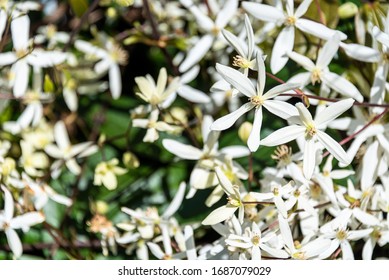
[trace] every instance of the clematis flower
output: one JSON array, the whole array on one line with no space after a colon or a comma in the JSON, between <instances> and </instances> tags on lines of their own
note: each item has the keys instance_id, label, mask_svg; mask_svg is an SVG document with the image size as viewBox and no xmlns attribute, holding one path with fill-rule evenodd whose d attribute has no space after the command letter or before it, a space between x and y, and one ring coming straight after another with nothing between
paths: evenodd
<instances>
[{"instance_id":1,"label":"clematis flower","mask_svg":"<svg viewBox=\"0 0 389 280\"><path fill-rule=\"evenodd\" d=\"M53 177L59 176L62 163L64 163L67 167L73 174L77 175L82 171L75 158L80 158L88 156L96 152L98 147L91 142L87 142L81 143L74 145L71 144L66 129L65 125L62 121L58 121L54 127L54 137L57 145L52 144L48 144L45 148L45 152L52 157L57 159L52 165L51 169Z\"/></svg>"},{"instance_id":2,"label":"clematis flower","mask_svg":"<svg viewBox=\"0 0 389 280\"><path fill-rule=\"evenodd\" d=\"M31 49L29 43L30 20L27 15L19 15L11 20L11 29L14 52L0 53L0 66L3 66L12 64L11 71L11 85L13 88L14 97L20 97L24 95L27 89L29 78L30 66L41 68L42 67L48 67L62 63L66 58L66 54L59 51L45 51L37 49Z\"/></svg>"},{"instance_id":3,"label":"clematis flower","mask_svg":"<svg viewBox=\"0 0 389 280\"><path fill-rule=\"evenodd\" d=\"M216 120L211 127L212 130L224 130L230 127L245 113L255 108L255 113L253 127L247 142L250 151L255 152L258 148L260 144L260 135L263 115L262 111L262 107L264 107L271 112L276 115L286 119L297 113L295 108L291 105L285 102L276 100L269 100L286 91L297 88L298 84L281 84L271 89L264 94L263 93L265 87L266 77L264 61L260 55L257 55L257 66L258 70L257 87L255 88L247 77L238 71L229 67L217 64L216 68L225 80L238 90L249 98L248 102L244 104L237 110L227 115Z\"/></svg>"},{"instance_id":4,"label":"clematis flower","mask_svg":"<svg viewBox=\"0 0 389 280\"><path fill-rule=\"evenodd\" d=\"M293 140L299 137L304 137L305 143L304 147L303 170L304 175L307 179L311 179L316 163L316 142L320 142L338 161L346 165L350 164L351 161L339 143L337 142L324 132L320 130L321 126L333 120L346 111L353 105L354 100L350 98L332 104L316 115L315 119L312 119L311 113L307 109L302 103L295 104L299 113L299 117L293 117L288 120L294 124L280 129L274 132L261 141L263 146L276 146Z\"/></svg>"},{"instance_id":5,"label":"clematis flower","mask_svg":"<svg viewBox=\"0 0 389 280\"><path fill-rule=\"evenodd\" d=\"M94 185L104 185L107 189L111 190L116 189L117 185L117 180L116 176L126 174L127 170L118 166L117 166L119 162L118 159L114 158L109 161L105 162L101 162L96 166L94 178Z\"/></svg>"},{"instance_id":6,"label":"clematis flower","mask_svg":"<svg viewBox=\"0 0 389 280\"><path fill-rule=\"evenodd\" d=\"M287 52L292 51L294 45L295 35L295 28L324 40L330 39L334 34L338 32L341 40L345 40L347 36L340 32L329 28L324 25L311 20L301 18L306 12L312 1L313 0L304 0L294 12L294 0L286 0L285 11L272 6L258 3L247 2L243 2L242 5L245 10L256 18L268 22L274 22L283 26L283 28L276 40L274 45L270 65L271 63L271 70L274 74L280 71L285 66L288 61Z\"/></svg>"},{"instance_id":7,"label":"clematis flower","mask_svg":"<svg viewBox=\"0 0 389 280\"><path fill-rule=\"evenodd\" d=\"M96 46L86 41L78 40L75 43L75 47L81 51L87 54L95 56L100 59L95 65L94 69L98 74L102 74L108 71L109 77L109 82L111 94L114 99L118 99L121 95L122 87L121 75L119 65L125 65L128 59L128 55L125 50L124 50L110 39L102 35L103 47L101 48Z\"/></svg>"},{"instance_id":8,"label":"clematis flower","mask_svg":"<svg viewBox=\"0 0 389 280\"><path fill-rule=\"evenodd\" d=\"M21 256L23 251L22 244L17 234L16 229L25 229L36 224L42 223L45 219L44 214L37 212L31 212L27 213L14 217L14 201L11 194L7 188L2 185L1 188L4 193L4 212L0 216L0 230L4 231L6 235L8 243L15 257L18 258Z\"/></svg>"},{"instance_id":9,"label":"clematis flower","mask_svg":"<svg viewBox=\"0 0 389 280\"><path fill-rule=\"evenodd\" d=\"M328 66L339 48L340 38L336 33L323 47L320 51L315 65L309 58L295 52L287 52L288 56L299 64L309 72L307 73L300 73L290 79L289 82L297 82L304 86L310 82L314 85L316 83L322 83L322 87L329 87L347 97L353 98L359 102L363 102L363 97L357 88L349 81L337 74L330 71L329 70Z\"/></svg>"},{"instance_id":10,"label":"clematis flower","mask_svg":"<svg viewBox=\"0 0 389 280\"><path fill-rule=\"evenodd\" d=\"M192 0L179 0L195 17L197 22L201 29L205 31L206 33L195 45L193 48L191 48L183 62L180 64L179 69L180 72L185 72L200 61L202 59L212 46L215 40L219 35L221 30L225 27L237 11L238 7L238 0L227 0L224 6L218 13L215 21L210 18L206 15L194 4Z\"/></svg>"}]
</instances>

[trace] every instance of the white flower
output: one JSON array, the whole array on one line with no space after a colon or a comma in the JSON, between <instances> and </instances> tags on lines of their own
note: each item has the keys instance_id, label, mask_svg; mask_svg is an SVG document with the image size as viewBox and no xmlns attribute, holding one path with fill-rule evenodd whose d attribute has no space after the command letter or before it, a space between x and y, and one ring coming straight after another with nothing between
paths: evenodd
<instances>
[{"instance_id":1,"label":"white flower","mask_svg":"<svg viewBox=\"0 0 389 280\"><path fill-rule=\"evenodd\" d=\"M45 147L45 152L52 157L57 159L52 165L51 169L54 177L58 176L60 172L60 168L63 162L64 162L67 167L73 174L77 175L82 171L75 158L80 158L88 156L96 152L98 148L91 142L87 142L81 143L74 145L71 144L66 129L65 125L63 121L58 121L54 127L54 137L57 144L58 145L50 144Z\"/></svg>"},{"instance_id":2,"label":"white flower","mask_svg":"<svg viewBox=\"0 0 389 280\"><path fill-rule=\"evenodd\" d=\"M312 84L321 83L323 87L329 87L347 97L353 98L359 102L363 102L363 97L359 91L351 82L337 74L330 71L329 70L328 66L338 50L340 39L339 35L335 34L330 40L328 40L319 53L317 60L315 65L309 58L295 52L289 52L287 53L289 57L298 63L309 72L297 74L296 76L291 78L291 81L300 83L304 86L311 82Z\"/></svg>"},{"instance_id":3,"label":"white flower","mask_svg":"<svg viewBox=\"0 0 389 280\"><path fill-rule=\"evenodd\" d=\"M221 185L224 191L228 197L228 202L227 204L216 209L209 214L202 222L203 225L213 225L219 223L228 219L235 213L235 211L239 209L238 219L240 223L243 223L244 215L244 204L241 198L241 193L240 195L239 187L235 185L233 186L220 167L216 167L215 171Z\"/></svg>"},{"instance_id":4,"label":"white flower","mask_svg":"<svg viewBox=\"0 0 389 280\"><path fill-rule=\"evenodd\" d=\"M179 86L179 78L175 78L172 80L167 88L166 87L168 79L167 73L165 68L161 68L159 74L158 79L156 84L154 80L150 75L146 75L146 77L136 77L135 80L139 88L140 92L135 93L146 102L153 106L160 106L164 108L168 107L174 100L175 96L173 93L176 91Z\"/></svg>"},{"instance_id":5,"label":"white flower","mask_svg":"<svg viewBox=\"0 0 389 280\"><path fill-rule=\"evenodd\" d=\"M116 189L117 185L117 180L116 176L126 174L127 170L118 166L117 166L119 162L117 158L113 158L112 160L106 161L101 162L96 166L94 178L94 185L104 185L107 189L111 190Z\"/></svg>"},{"instance_id":6,"label":"white flower","mask_svg":"<svg viewBox=\"0 0 389 280\"><path fill-rule=\"evenodd\" d=\"M302 31L322 39L327 40L333 36L337 32L339 32L342 40L347 39L346 35L337 31L330 29L322 24L309 20L301 18L306 12L312 0L304 0L294 12L294 0L287 0L285 5L286 11L267 5L258 3L246 2L242 3L243 8L249 13L260 20L278 23L284 26L277 39L274 45L271 60L271 69L273 73L279 72L286 64L288 60L286 54L288 51L292 51L295 38L295 27Z\"/></svg>"},{"instance_id":7,"label":"white flower","mask_svg":"<svg viewBox=\"0 0 389 280\"><path fill-rule=\"evenodd\" d=\"M48 67L62 63L66 58L66 54L59 51L44 51L36 49L31 50L29 42L30 21L28 15L17 15L11 22L11 28L14 51L0 54L0 66L12 64L11 71L11 83L15 97L20 97L24 95L28 85L30 69L29 65L40 68L43 67Z\"/></svg>"},{"instance_id":8,"label":"white flower","mask_svg":"<svg viewBox=\"0 0 389 280\"><path fill-rule=\"evenodd\" d=\"M216 120L211 127L212 130L223 130L227 129L233 125L239 117L240 117L245 113L255 108L255 113L253 127L247 143L250 151L255 152L258 148L260 144L260 135L263 115L262 114L262 106L274 114L286 119L296 113L295 107L285 102L270 99L286 91L297 88L298 84L282 84L275 87L263 94L266 79L265 66L262 58L259 54L257 57L257 65L258 71L257 88L254 87L249 79L237 70L218 64L216 67L218 71L226 81L230 83L234 87L249 98L249 101L233 112Z\"/></svg>"},{"instance_id":9,"label":"white flower","mask_svg":"<svg viewBox=\"0 0 389 280\"><path fill-rule=\"evenodd\" d=\"M170 125L163 121L158 121L159 113L158 109L154 110L150 113L149 119L133 119L132 121L133 127L147 128L147 130L146 134L143 139L144 142L155 142L159 137L158 131L159 132L169 132L171 133L179 129L179 127Z\"/></svg>"},{"instance_id":10,"label":"white flower","mask_svg":"<svg viewBox=\"0 0 389 280\"><path fill-rule=\"evenodd\" d=\"M43 222L45 218L42 213L36 212L31 212L23 214L19 216L14 217L14 201L10 192L5 186L0 186L4 193L4 211L0 215L0 230L4 231L6 235L8 243L15 257L18 258L21 256L23 251L22 244L16 232L17 229L25 229L36 224Z\"/></svg>"},{"instance_id":11,"label":"white flower","mask_svg":"<svg viewBox=\"0 0 389 280\"><path fill-rule=\"evenodd\" d=\"M245 235L241 236L234 234L230 234L225 242L230 246L245 249L251 249L251 260L261 260L261 249L267 253L271 256L278 258L287 258L288 254L282 250L274 249L265 243L275 236L275 233L270 233L263 236L257 224L253 221L251 230L248 228L246 228Z\"/></svg>"},{"instance_id":12,"label":"white flower","mask_svg":"<svg viewBox=\"0 0 389 280\"><path fill-rule=\"evenodd\" d=\"M186 57L179 67L179 72L185 72L202 59L211 47L215 39L219 34L220 30L224 28L235 14L237 12L238 4L238 0L227 0L223 8L217 14L215 21L214 21L206 15L190 0L179 0L195 17L200 28L204 30L207 34L202 37L188 53Z\"/></svg>"},{"instance_id":13,"label":"white flower","mask_svg":"<svg viewBox=\"0 0 389 280\"><path fill-rule=\"evenodd\" d=\"M333 120L346 111L353 105L354 100L350 98L332 104L326 108L316 116L314 120L306 107L301 103L295 104L299 112L299 117L293 117L288 120L294 124L280 129L274 132L261 141L264 146L276 146L293 140L301 136L304 137L305 143L303 157L303 171L304 175L307 179L311 179L316 163L316 149L315 145L318 140L337 160L347 165L351 162L341 145L324 132L320 130L321 126Z\"/></svg>"},{"instance_id":14,"label":"white flower","mask_svg":"<svg viewBox=\"0 0 389 280\"><path fill-rule=\"evenodd\" d=\"M101 36L103 43L103 48L98 47L86 41L78 40L75 43L75 47L84 53L92 55L100 59L95 65L94 69L98 74L102 74L108 72L109 76L109 80L110 90L113 98L117 99L120 97L122 89L122 85L120 69L119 65L123 65L127 63L128 55L125 50L124 50L110 39L105 37L106 36Z\"/></svg>"}]
</instances>

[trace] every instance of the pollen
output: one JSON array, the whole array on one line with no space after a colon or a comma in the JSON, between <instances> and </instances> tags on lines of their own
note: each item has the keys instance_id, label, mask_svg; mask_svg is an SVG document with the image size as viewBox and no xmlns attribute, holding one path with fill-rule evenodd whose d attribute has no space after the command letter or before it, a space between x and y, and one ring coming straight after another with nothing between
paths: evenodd
<instances>
[{"instance_id":1,"label":"pollen","mask_svg":"<svg viewBox=\"0 0 389 280\"><path fill-rule=\"evenodd\" d=\"M249 101L254 105L257 107L262 106L264 102L263 98L259 96L255 95L257 96L254 96L250 97Z\"/></svg>"},{"instance_id":2,"label":"pollen","mask_svg":"<svg viewBox=\"0 0 389 280\"><path fill-rule=\"evenodd\" d=\"M290 163L291 161L292 152L292 148L290 148L286 145L280 145L282 146L278 146L275 151L271 156L271 158L279 162L279 164L284 165L286 165Z\"/></svg>"},{"instance_id":3,"label":"pollen","mask_svg":"<svg viewBox=\"0 0 389 280\"><path fill-rule=\"evenodd\" d=\"M310 139L315 136L317 132L316 128L314 124L308 124L306 127L306 136L309 140Z\"/></svg>"},{"instance_id":4,"label":"pollen","mask_svg":"<svg viewBox=\"0 0 389 280\"><path fill-rule=\"evenodd\" d=\"M250 67L250 61L243 57L239 55L237 55L233 57L233 62L232 64L233 66L241 68L246 69Z\"/></svg>"},{"instance_id":5,"label":"pollen","mask_svg":"<svg viewBox=\"0 0 389 280\"><path fill-rule=\"evenodd\" d=\"M241 205L241 201L235 198L229 197L228 198L228 204L230 204L232 206L236 207L240 207Z\"/></svg>"},{"instance_id":6,"label":"pollen","mask_svg":"<svg viewBox=\"0 0 389 280\"><path fill-rule=\"evenodd\" d=\"M336 234L336 238L341 241L346 239L348 235L348 232L345 230L340 230L342 229L338 230Z\"/></svg>"},{"instance_id":7,"label":"pollen","mask_svg":"<svg viewBox=\"0 0 389 280\"><path fill-rule=\"evenodd\" d=\"M256 234L257 235L254 235L251 239L252 244L256 246L260 244L260 236Z\"/></svg>"},{"instance_id":8,"label":"pollen","mask_svg":"<svg viewBox=\"0 0 389 280\"><path fill-rule=\"evenodd\" d=\"M128 55L126 51L119 46L118 45L114 45L111 51L110 55L112 59L113 60L118 63L118 64L123 65L127 64L128 59Z\"/></svg>"},{"instance_id":9,"label":"pollen","mask_svg":"<svg viewBox=\"0 0 389 280\"><path fill-rule=\"evenodd\" d=\"M311 75L311 81L314 86L316 83L320 83L321 81L322 71L321 69L316 67L316 68L313 69Z\"/></svg>"},{"instance_id":10,"label":"pollen","mask_svg":"<svg viewBox=\"0 0 389 280\"><path fill-rule=\"evenodd\" d=\"M285 21L285 25L290 26L296 25L295 24L297 20L298 19L294 16L288 16Z\"/></svg>"}]
</instances>

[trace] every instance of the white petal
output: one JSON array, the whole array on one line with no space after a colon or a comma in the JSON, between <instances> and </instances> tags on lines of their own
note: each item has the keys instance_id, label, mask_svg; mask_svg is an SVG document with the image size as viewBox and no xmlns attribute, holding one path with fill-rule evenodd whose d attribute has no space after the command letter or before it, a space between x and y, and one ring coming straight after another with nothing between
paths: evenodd
<instances>
[{"instance_id":1,"label":"white petal","mask_svg":"<svg viewBox=\"0 0 389 280\"><path fill-rule=\"evenodd\" d=\"M76 92L72 89L65 87L63 90L63 94L64 100L70 111L71 110L73 112L77 110L78 106L78 100Z\"/></svg>"},{"instance_id":2,"label":"white petal","mask_svg":"<svg viewBox=\"0 0 389 280\"><path fill-rule=\"evenodd\" d=\"M222 187L228 196L235 194L234 193L234 189L232 184L228 178L226 176L219 166L218 165L215 169L216 174L219 181Z\"/></svg>"},{"instance_id":3,"label":"white petal","mask_svg":"<svg viewBox=\"0 0 389 280\"><path fill-rule=\"evenodd\" d=\"M244 2L243 1L242 6L245 10L256 18L265 21L277 22L278 21L284 19L284 15L281 10L278 9L269 5L260 4L258 3Z\"/></svg>"},{"instance_id":4,"label":"white petal","mask_svg":"<svg viewBox=\"0 0 389 280\"><path fill-rule=\"evenodd\" d=\"M23 59L18 61L13 65L12 70L15 77L13 88L13 93L15 97L20 97L24 95L26 91L28 86L28 82L29 78L30 68L25 59Z\"/></svg>"},{"instance_id":5,"label":"white petal","mask_svg":"<svg viewBox=\"0 0 389 280\"><path fill-rule=\"evenodd\" d=\"M319 126L335 119L350 108L351 108L355 101L353 99L349 98L349 99L342 100L334 103L327 107L322 111L315 118L315 123Z\"/></svg>"},{"instance_id":6,"label":"white petal","mask_svg":"<svg viewBox=\"0 0 389 280\"><path fill-rule=\"evenodd\" d=\"M109 69L109 81L110 89L113 99L117 99L120 97L122 89L122 84L120 70L119 66L116 64L111 64L110 68Z\"/></svg>"},{"instance_id":7,"label":"white petal","mask_svg":"<svg viewBox=\"0 0 389 280\"><path fill-rule=\"evenodd\" d=\"M353 214L356 219L357 219L362 223L367 226L377 226L380 224L380 220L374 216L363 211L359 208L354 208L353 210Z\"/></svg>"},{"instance_id":8,"label":"white petal","mask_svg":"<svg viewBox=\"0 0 389 280\"><path fill-rule=\"evenodd\" d=\"M59 121L55 124L54 129L54 135L56 142L61 149L66 149L70 146L70 142L66 128L66 127L63 121Z\"/></svg>"},{"instance_id":9,"label":"white petal","mask_svg":"<svg viewBox=\"0 0 389 280\"><path fill-rule=\"evenodd\" d=\"M262 96L264 90L266 79L266 70L265 66L264 61L261 54L258 53L256 58L257 64L258 78L257 82L258 84L257 94L260 96Z\"/></svg>"},{"instance_id":10,"label":"white petal","mask_svg":"<svg viewBox=\"0 0 389 280\"><path fill-rule=\"evenodd\" d=\"M303 103L300 102L295 105L299 113L300 118L304 125L306 126L310 126L314 123L312 117L311 113L308 110Z\"/></svg>"},{"instance_id":11,"label":"white petal","mask_svg":"<svg viewBox=\"0 0 389 280\"><path fill-rule=\"evenodd\" d=\"M215 23L218 28L224 28L236 13L237 12L238 4L238 0L229 0L224 3L223 8L218 14L216 19Z\"/></svg>"},{"instance_id":12,"label":"white petal","mask_svg":"<svg viewBox=\"0 0 389 280\"><path fill-rule=\"evenodd\" d=\"M289 58L287 55L288 52L292 51L294 44L295 35L295 31L294 26L285 26L278 36L274 45L270 63L271 65L271 70L273 74L278 73L286 64Z\"/></svg>"},{"instance_id":13,"label":"white petal","mask_svg":"<svg viewBox=\"0 0 389 280\"><path fill-rule=\"evenodd\" d=\"M211 126L211 130L224 130L229 128L244 114L254 108L254 106L251 102L247 102L238 109L236 111L232 112L231 113L216 120Z\"/></svg>"},{"instance_id":14,"label":"white petal","mask_svg":"<svg viewBox=\"0 0 389 280\"><path fill-rule=\"evenodd\" d=\"M248 156L250 153L249 149L246 149L248 148L244 146L240 146L234 145L236 146L228 146L223 148L218 151L221 153L227 155L232 158L239 158Z\"/></svg>"},{"instance_id":15,"label":"white petal","mask_svg":"<svg viewBox=\"0 0 389 280\"><path fill-rule=\"evenodd\" d=\"M269 254L274 257L279 258L287 258L290 256L283 250L275 249L270 247L263 243L259 245L261 249Z\"/></svg>"},{"instance_id":16,"label":"white petal","mask_svg":"<svg viewBox=\"0 0 389 280\"><path fill-rule=\"evenodd\" d=\"M10 226L14 229L18 229L26 227L29 227L42 222L46 219L45 218L41 213L37 212L31 212L18 216L14 218L10 221Z\"/></svg>"},{"instance_id":17,"label":"white petal","mask_svg":"<svg viewBox=\"0 0 389 280\"><path fill-rule=\"evenodd\" d=\"M8 228L5 232L9 246L11 249L15 257L18 258L22 255L23 250L21 242L16 232L16 231L11 228Z\"/></svg>"},{"instance_id":18,"label":"white petal","mask_svg":"<svg viewBox=\"0 0 389 280\"><path fill-rule=\"evenodd\" d=\"M352 248L350 244L347 240L345 240L341 242L340 245L342 252L342 256L343 260L354 260L354 256Z\"/></svg>"},{"instance_id":19,"label":"white petal","mask_svg":"<svg viewBox=\"0 0 389 280\"><path fill-rule=\"evenodd\" d=\"M251 82L245 75L238 71L230 67L219 64L216 64L216 68L219 74L229 83L235 88L249 98L256 95L256 91L253 84Z\"/></svg>"},{"instance_id":20,"label":"white petal","mask_svg":"<svg viewBox=\"0 0 389 280\"><path fill-rule=\"evenodd\" d=\"M347 35L339 31L331 29L327 27L320 23L311 20L299 18L296 22L296 27L302 31L315 36L321 39L328 40L336 33L340 34L340 39L343 40L347 39Z\"/></svg>"},{"instance_id":21,"label":"white petal","mask_svg":"<svg viewBox=\"0 0 389 280\"><path fill-rule=\"evenodd\" d=\"M340 41L340 38L338 34L336 34L330 38L324 45L322 49L320 51L317 60L316 65L322 69L328 66L333 58L336 54L338 50Z\"/></svg>"},{"instance_id":22,"label":"white petal","mask_svg":"<svg viewBox=\"0 0 389 280\"><path fill-rule=\"evenodd\" d=\"M368 238L368 239L365 244L362 251L362 259L365 260L372 260L373 251L376 244L376 240L373 238Z\"/></svg>"},{"instance_id":23,"label":"white petal","mask_svg":"<svg viewBox=\"0 0 389 280\"><path fill-rule=\"evenodd\" d=\"M17 61L17 56L12 52L9 52L5 53L1 53L0 56L0 66L3 66L15 63L16 59ZM3 11L2 9L1 11Z\"/></svg>"},{"instance_id":24,"label":"white petal","mask_svg":"<svg viewBox=\"0 0 389 280\"><path fill-rule=\"evenodd\" d=\"M347 165L349 165L351 161L339 143L337 142L328 135L322 131L318 130L316 136L317 134L318 139L323 145L338 161L343 163Z\"/></svg>"},{"instance_id":25,"label":"white petal","mask_svg":"<svg viewBox=\"0 0 389 280\"><path fill-rule=\"evenodd\" d=\"M147 242L147 244L151 252L156 258L161 260L162 259L166 256L165 255L163 251L161 249L157 244L151 242Z\"/></svg>"},{"instance_id":26,"label":"white petal","mask_svg":"<svg viewBox=\"0 0 389 280\"><path fill-rule=\"evenodd\" d=\"M164 139L162 143L165 148L166 149L170 152L179 157L183 159L194 160L199 160L202 155L202 151L192 146L180 143L180 142L170 139Z\"/></svg>"},{"instance_id":27,"label":"white petal","mask_svg":"<svg viewBox=\"0 0 389 280\"><path fill-rule=\"evenodd\" d=\"M380 159L378 150L379 146L379 145L378 141L374 141L373 143L369 145L364 155L363 160L363 165L361 177L361 188L362 190L366 190L367 188L372 187L377 177L377 168L379 160Z\"/></svg>"},{"instance_id":28,"label":"white petal","mask_svg":"<svg viewBox=\"0 0 389 280\"><path fill-rule=\"evenodd\" d=\"M11 24L11 29L13 45L15 50L26 50L28 49L28 45L30 26L30 20L28 16L26 15L22 15L20 16L16 16L18 17L12 19Z\"/></svg>"},{"instance_id":29,"label":"white petal","mask_svg":"<svg viewBox=\"0 0 389 280\"><path fill-rule=\"evenodd\" d=\"M71 172L75 175L79 175L81 172L81 168L78 164L75 159L70 159L65 162L66 166L69 170Z\"/></svg>"},{"instance_id":30,"label":"white petal","mask_svg":"<svg viewBox=\"0 0 389 280\"><path fill-rule=\"evenodd\" d=\"M208 103L211 101L210 97L203 92L201 91L186 85L181 85L177 91L178 95L187 100L194 103Z\"/></svg>"},{"instance_id":31,"label":"white petal","mask_svg":"<svg viewBox=\"0 0 389 280\"><path fill-rule=\"evenodd\" d=\"M303 172L306 179L311 179L313 173L316 166L316 152L315 143L313 139L312 139L305 141L304 151L303 164Z\"/></svg>"},{"instance_id":32,"label":"white petal","mask_svg":"<svg viewBox=\"0 0 389 280\"><path fill-rule=\"evenodd\" d=\"M273 114L284 119L287 119L293 116L294 116L298 115L298 111L295 106L285 102L277 100L266 100L263 105L263 107L264 107Z\"/></svg>"},{"instance_id":33,"label":"white petal","mask_svg":"<svg viewBox=\"0 0 389 280\"><path fill-rule=\"evenodd\" d=\"M304 0L299 6L296 10L295 13L295 17L298 18L299 18L306 13L310 5L313 0Z\"/></svg>"},{"instance_id":34,"label":"white petal","mask_svg":"<svg viewBox=\"0 0 389 280\"><path fill-rule=\"evenodd\" d=\"M179 67L179 71L181 72L185 72L200 61L205 55L211 47L214 39L212 35L205 35L191 48L186 57Z\"/></svg>"},{"instance_id":35,"label":"white petal","mask_svg":"<svg viewBox=\"0 0 389 280\"><path fill-rule=\"evenodd\" d=\"M389 35L383 32L376 26L374 26L372 30L373 35L376 39L378 41L384 45L388 48L389 48Z\"/></svg>"},{"instance_id":36,"label":"white petal","mask_svg":"<svg viewBox=\"0 0 389 280\"><path fill-rule=\"evenodd\" d=\"M311 71L316 67L314 63L307 57L296 52L292 51L291 51L286 54L290 57L290 58L299 64L305 69L308 71Z\"/></svg>"},{"instance_id":37,"label":"white petal","mask_svg":"<svg viewBox=\"0 0 389 280\"><path fill-rule=\"evenodd\" d=\"M247 143L249 148L251 152L256 152L260 144L260 134L262 123L262 108L261 106L258 108L256 108L255 113L253 127L250 133Z\"/></svg>"},{"instance_id":38,"label":"white petal","mask_svg":"<svg viewBox=\"0 0 389 280\"><path fill-rule=\"evenodd\" d=\"M305 127L297 125L292 125L280 129L274 132L268 136L266 138L262 139L261 144L265 146L275 146L280 145L293 140L300 136L304 135L305 131Z\"/></svg>"},{"instance_id":39,"label":"white petal","mask_svg":"<svg viewBox=\"0 0 389 280\"><path fill-rule=\"evenodd\" d=\"M292 251L295 249L292 235L291 230L289 226L288 221L280 215L278 215L279 226L281 234L286 246Z\"/></svg>"},{"instance_id":40,"label":"white petal","mask_svg":"<svg viewBox=\"0 0 389 280\"><path fill-rule=\"evenodd\" d=\"M14 201L12 196L10 192L5 186L1 186L2 189L4 193L4 215L5 219L7 222L11 220L13 216L14 212Z\"/></svg>"},{"instance_id":41,"label":"white petal","mask_svg":"<svg viewBox=\"0 0 389 280\"><path fill-rule=\"evenodd\" d=\"M185 242L186 252L188 260L193 260L197 259L196 246L195 248L194 235L193 229L191 226L187 225L184 229Z\"/></svg>"},{"instance_id":42,"label":"white petal","mask_svg":"<svg viewBox=\"0 0 389 280\"><path fill-rule=\"evenodd\" d=\"M284 93L290 90L295 89L299 87L299 84L296 84L286 83L274 87L265 93L263 96L264 99L270 99L282 93Z\"/></svg>"},{"instance_id":43,"label":"white petal","mask_svg":"<svg viewBox=\"0 0 389 280\"><path fill-rule=\"evenodd\" d=\"M175 196L174 197L172 201L161 217L167 219L174 215L174 214L179 208L182 204L183 199L185 194L186 186L187 185L183 182L182 182L179 187Z\"/></svg>"},{"instance_id":44,"label":"white petal","mask_svg":"<svg viewBox=\"0 0 389 280\"><path fill-rule=\"evenodd\" d=\"M222 222L231 217L238 208L237 207L227 206L221 206L210 213L202 222L203 225L213 225Z\"/></svg>"},{"instance_id":45,"label":"white petal","mask_svg":"<svg viewBox=\"0 0 389 280\"><path fill-rule=\"evenodd\" d=\"M324 74L322 78L326 83L326 85L345 96L353 98L359 102L363 102L363 97L361 93L359 91L351 82L335 73L330 72L326 72L325 75Z\"/></svg>"},{"instance_id":46,"label":"white petal","mask_svg":"<svg viewBox=\"0 0 389 280\"><path fill-rule=\"evenodd\" d=\"M369 62L371 63L378 62L380 59L380 53L376 50L372 48L365 46L357 44L347 44L341 43L341 47L343 48L347 55L354 59L365 62Z\"/></svg>"}]
</instances>

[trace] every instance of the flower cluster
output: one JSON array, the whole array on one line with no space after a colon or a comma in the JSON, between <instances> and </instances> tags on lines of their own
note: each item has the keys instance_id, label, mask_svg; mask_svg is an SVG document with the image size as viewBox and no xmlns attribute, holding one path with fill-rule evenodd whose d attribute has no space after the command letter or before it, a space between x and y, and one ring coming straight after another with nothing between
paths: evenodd
<instances>
[{"instance_id":1,"label":"flower cluster","mask_svg":"<svg viewBox=\"0 0 389 280\"><path fill-rule=\"evenodd\" d=\"M34 2L0 1L0 186L0 259L33 257L86 259L106 257L111 254L119 258L204 260L209 259L367 259L383 258L389 245L389 126L388 122L389 8L383 3L346 6L323 0L282 0L240 1L236 0L122 1L93 1L87 9L88 0L40 4Z\"/></svg>"}]
</instances>

